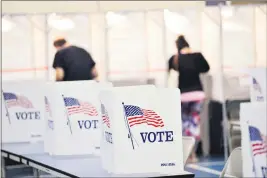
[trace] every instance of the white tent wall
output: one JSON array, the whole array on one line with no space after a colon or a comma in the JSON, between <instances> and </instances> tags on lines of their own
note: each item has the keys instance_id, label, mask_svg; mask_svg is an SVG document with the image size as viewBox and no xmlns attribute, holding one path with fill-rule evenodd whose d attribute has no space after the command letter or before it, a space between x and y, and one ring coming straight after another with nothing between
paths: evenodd
<instances>
[{"instance_id":1,"label":"white tent wall","mask_svg":"<svg viewBox=\"0 0 267 178\"><path fill-rule=\"evenodd\" d=\"M75 13L96 12L119 11L138 11L149 10L164 9L168 9L175 10L185 8L191 8L202 9L206 6L204 1L55 1L50 1L2 1L3 6L2 11L4 13Z\"/></svg>"},{"instance_id":2,"label":"white tent wall","mask_svg":"<svg viewBox=\"0 0 267 178\"><path fill-rule=\"evenodd\" d=\"M90 51L93 58L96 62L97 63L97 67L99 74L99 79L102 80L106 81L108 78L108 71L109 69L107 57L108 56L107 49L107 35L105 14L104 13L100 13L98 14L94 14L90 16L91 28L91 51Z\"/></svg>"},{"instance_id":3,"label":"white tent wall","mask_svg":"<svg viewBox=\"0 0 267 178\"><path fill-rule=\"evenodd\" d=\"M202 2L168 2L146 2L150 5L141 4L138 10L138 2L125 2L119 5L114 2L96 2L77 2L73 4L64 4L65 10L60 9L62 3L50 9L46 8L47 4L38 4L38 8L23 7L26 4L15 4L22 9L14 8L14 2L4 2L3 3L4 18L10 20L17 25L9 31L3 33L3 59L2 71L4 80L23 79L33 78L54 80L54 71L51 67L55 52L52 43L53 37L64 34L72 44L81 46L88 50L96 61L101 80L114 80L138 78L155 78L157 85L162 86L166 85L167 79L166 75L167 61L176 51L174 42L178 34L184 33L194 51L201 51L210 63L211 69L210 73L216 78L216 74L219 68L220 52L219 20L220 14L219 7L209 7L203 8ZM240 68L252 66L266 66L266 6L242 6L234 8L234 16L223 20L224 25L223 34L223 62L227 75L240 75ZM51 11L65 13L56 13L63 17L71 19L75 25L72 30L60 31L46 26L46 19L51 15ZM116 24L108 25L106 13L101 11L105 11L114 10L116 15L122 15L125 19ZM176 86L177 74L172 74L169 80L173 82L172 86ZM26 2L30 3L51 3L49 2ZM160 10L160 6L170 10ZM88 4L76 5L80 3L90 3ZM86 8L80 6L91 6ZM219 91L214 89L215 93Z\"/></svg>"},{"instance_id":4,"label":"white tent wall","mask_svg":"<svg viewBox=\"0 0 267 178\"><path fill-rule=\"evenodd\" d=\"M16 71L12 72L12 68L22 68L26 70L33 67L34 63L33 59L34 59L32 46L33 40L31 35L33 30L30 22L26 16L17 16L12 18L12 19L16 24L16 28L10 29L12 30L7 33L3 33L2 36L2 67L6 73L3 74L3 79L21 79L34 78L34 71L30 71L22 75L18 75L18 73L14 72Z\"/></svg>"},{"instance_id":5,"label":"white tent wall","mask_svg":"<svg viewBox=\"0 0 267 178\"><path fill-rule=\"evenodd\" d=\"M254 8L249 6L239 8L234 8L234 15L230 18L223 18L223 50L224 48L223 62L224 66L230 68L241 68L249 66L254 66L255 56L255 52L254 48L255 44L253 40L254 40L254 36L253 15Z\"/></svg>"},{"instance_id":6,"label":"white tent wall","mask_svg":"<svg viewBox=\"0 0 267 178\"><path fill-rule=\"evenodd\" d=\"M204 55L208 62L211 68L210 73L215 74L218 70L220 66L218 65L218 61L220 58L220 53L219 43L220 39L219 30L219 20L220 12L219 8L215 7L209 7L211 8L207 8L201 13L202 21L202 28L201 33L202 31L201 38L201 47L202 47L201 51Z\"/></svg>"},{"instance_id":7,"label":"white tent wall","mask_svg":"<svg viewBox=\"0 0 267 178\"><path fill-rule=\"evenodd\" d=\"M267 6L261 5L263 6L256 7L255 10L255 31L256 49L256 60L255 62L256 66L267 66L267 26L267 20L266 16L267 12Z\"/></svg>"},{"instance_id":8,"label":"white tent wall","mask_svg":"<svg viewBox=\"0 0 267 178\"><path fill-rule=\"evenodd\" d=\"M219 23L220 13L220 9L216 7L212 7L208 8L205 8L201 15L202 19L202 39L201 37L202 44L202 49L201 51L207 60L210 66L210 72L209 72L215 80L212 80L213 84L211 92L213 99L217 98L215 99L221 100L221 95L222 89L221 84L221 80L219 72L221 66L219 61L220 59L220 33L219 35L220 28Z\"/></svg>"},{"instance_id":9,"label":"white tent wall","mask_svg":"<svg viewBox=\"0 0 267 178\"><path fill-rule=\"evenodd\" d=\"M147 51L147 65L148 75L147 77L156 79L156 84L161 86L165 86L167 83L167 75L166 71L167 65L166 59L167 60L169 56L167 53L166 38L166 28L164 18L164 12L162 11L155 11L149 12L150 11L146 12L146 23L147 33L146 31L147 37L147 46L148 44Z\"/></svg>"},{"instance_id":10,"label":"white tent wall","mask_svg":"<svg viewBox=\"0 0 267 178\"><path fill-rule=\"evenodd\" d=\"M144 12L132 12L128 13L118 13L122 19L117 23L115 22L106 24L108 25L108 50L109 72L109 79L114 80L134 78L146 78L147 64L147 49L146 41L147 43L146 26L146 18ZM107 20L109 21L109 16L107 16Z\"/></svg>"},{"instance_id":11,"label":"white tent wall","mask_svg":"<svg viewBox=\"0 0 267 178\"><path fill-rule=\"evenodd\" d=\"M39 79L47 79L48 74L47 69L47 62L46 60L48 55L47 52L46 40L49 40L47 39L46 28L46 20L45 16L41 15L34 15L36 16L28 17L28 18L31 23L31 30L32 28L31 36L32 40L31 41L32 58L33 65L30 67L35 69L33 73L34 73L34 77L32 78ZM22 76L25 73L21 73Z\"/></svg>"}]
</instances>

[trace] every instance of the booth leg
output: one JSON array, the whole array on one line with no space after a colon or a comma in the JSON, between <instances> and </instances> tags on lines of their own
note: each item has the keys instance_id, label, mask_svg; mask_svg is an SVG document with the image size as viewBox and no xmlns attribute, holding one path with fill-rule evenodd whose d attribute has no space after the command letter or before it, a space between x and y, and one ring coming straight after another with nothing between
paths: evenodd
<instances>
[{"instance_id":1,"label":"booth leg","mask_svg":"<svg viewBox=\"0 0 267 178\"><path fill-rule=\"evenodd\" d=\"M6 171L5 158L3 157L1 157L1 170L2 168L1 173L1 177L6 177Z\"/></svg>"},{"instance_id":2,"label":"booth leg","mask_svg":"<svg viewBox=\"0 0 267 178\"><path fill-rule=\"evenodd\" d=\"M33 169L33 175L35 178L39 178L40 177L40 173L38 169L34 168Z\"/></svg>"}]
</instances>

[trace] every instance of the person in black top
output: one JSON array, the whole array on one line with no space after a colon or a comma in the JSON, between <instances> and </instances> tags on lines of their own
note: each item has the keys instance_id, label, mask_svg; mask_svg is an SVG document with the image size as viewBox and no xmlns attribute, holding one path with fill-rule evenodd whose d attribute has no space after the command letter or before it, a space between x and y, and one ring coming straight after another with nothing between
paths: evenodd
<instances>
[{"instance_id":1,"label":"person in black top","mask_svg":"<svg viewBox=\"0 0 267 178\"><path fill-rule=\"evenodd\" d=\"M84 49L76 46L71 45L63 38L59 38L54 41L54 46L57 50L54 60L53 65L53 67L56 71L56 81L66 81L87 80L91 80L96 79L97 75L98 77L97 71L95 66L96 64L89 53Z\"/></svg>"},{"instance_id":2,"label":"person in black top","mask_svg":"<svg viewBox=\"0 0 267 178\"><path fill-rule=\"evenodd\" d=\"M184 36L179 36L176 42L178 53L172 56L169 60L169 71L172 69L178 72L179 72L178 87L181 91L181 93L193 91L203 91L203 88L200 79L199 74L208 72L210 68L209 65L206 60L202 54L203 53L196 52L198 53L192 53L188 43L185 39Z\"/></svg>"},{"instance_id":3,"label":"person in black top","mask_svg":"<svg viewBox=\"0 0 267 178\"><path fill-rule=\"evenodd\" d=\"M192 153L190 159L191 162L196 162L197 158L195 152L198 144L200 140L200 116L201 110L205 96L199 75L202 73L208 72L210 68L206 60L202 54L198 52L194 53L192 52L188 43L182 35L176 39L177 54L173 55L168 61L169 71L172 69L179 72L179 82L178 86L181 92L182 109L182 113L183 135L186 136L193 136L196 140L196 145L195 149Z\"/></svg>"}]
</instances>

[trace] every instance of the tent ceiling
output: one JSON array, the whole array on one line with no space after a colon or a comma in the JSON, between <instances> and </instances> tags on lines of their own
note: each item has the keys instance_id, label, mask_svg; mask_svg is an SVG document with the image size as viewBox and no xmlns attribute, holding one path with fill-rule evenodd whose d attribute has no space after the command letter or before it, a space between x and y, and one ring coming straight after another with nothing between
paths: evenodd
<instances>
[{"instance_id":1,"label":"tent ceiling","mask_svg":"<svg viewBox=\"0 0 267 178\"><path fill-rule=\"evenodd\" d=\"M234 5L241 5L256 4L267 4L267 1L265 0L266 1L261 0L261 1L256 0L244 1L240 0L242 1L231 1L231 4Z\"/></svg>"},{"instance_id":2,"label":"tent ceiling","mask_svg":"<svg viewBox=\"0 0 267 178\"><path fill-rule=\"evenodd\" d=\"M200 8L200 9L205 7L205 3L202 1L2 1L2 13L49 13L53 12L60 13L66 13L89 12L95 12L118 11L132 11L142 10L165 9L176 10L183 8Z\"/></svg>"}]
</instances>

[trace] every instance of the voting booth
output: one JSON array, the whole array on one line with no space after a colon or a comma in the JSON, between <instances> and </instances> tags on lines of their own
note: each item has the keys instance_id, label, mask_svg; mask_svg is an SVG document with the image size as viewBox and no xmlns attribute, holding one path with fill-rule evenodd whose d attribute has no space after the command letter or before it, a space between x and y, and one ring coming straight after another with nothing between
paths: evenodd
<instances>
[{"instance_id":1,"label":"voting booth","mask_svg":"<svg viewBox=\"0 0 267 178\"><path fill-rule=\"evenodd\" d=\"M182 134L181 125L181 114L180 93L179 89L165 89L148 86L134 86L132 87L124 87L112 88L112 90L101 91L99 96L101 103L102 121L103 123L101 131L101 158L103 167L109 172L117 174L142 173L156 172L170 174L180 173L184 171L183 160Z\"/></svg>"},{"instance_id":2,"label":"voting booth","mask_svg":"<svg viewBox=\"0 0 267 178\"><path fill-rule=\"evenodd\" d=\"M241 143L242 147L243 167L243 177L267 177L267 130L266 126L267 124L266 107L267 109L266 100L266 76L267 72L266 68L253 68L248 70L250 86L250 103L242 103L240 106L240 120L242 136L242 140Z\"/></svg>"},{"instance_id":3,"label":"voting booth","mask_svg":"<svg viewBox=\"0 0 267 178\"><path fill-rule=\"evenodd\" d=\"M266 88L267 82L267 68L252 68L254 69L249 69L250 83L250 88L251 102L266 102L266 96L267 96L266 92L267 86Z\"/></svg>"},{"instance_id":4,"label":"voting booth","mask_svg":"<svg viewBox=\"0 0 267 178\"><path fill-rule=\"evenodd\" d=\"M240 110L240 117L242 136L242 146L243 168L243 177L267 177L267 131L266 124L267 126L266 107L266 102L252 102L250 103L242 103Z\"/></svg>"},{"instance_id":5,"label":"voting booth","mask_svg":"<svg viewBox=\"0 0 267 178\"><path fill-rule=\"evenodd\" d=\"M99 154L100 139L99 118L101 118L101 113L100 103L98 98L98 94L102 89L112 87L112 83L97 83L93 81L76 81L74 82L67 82L47 83L45 95L43 99L46 110L46 136L44 142L45 148L45 152L47 152L51 155L72 155L95 154Z\"/></svg>"},{"instance_id":6,"label":"voting booth","mask_svg":"<svg viewBox=\"0 0 267 178\"><path fill-rule=\"evenodd\" d=\"M28 142L35 141L43 139L44 129L44 110L43 93L44 83L41 81L6 81L2 83L2 142Z\"/></svg>"}]
</instances>

